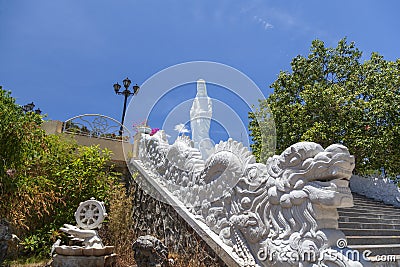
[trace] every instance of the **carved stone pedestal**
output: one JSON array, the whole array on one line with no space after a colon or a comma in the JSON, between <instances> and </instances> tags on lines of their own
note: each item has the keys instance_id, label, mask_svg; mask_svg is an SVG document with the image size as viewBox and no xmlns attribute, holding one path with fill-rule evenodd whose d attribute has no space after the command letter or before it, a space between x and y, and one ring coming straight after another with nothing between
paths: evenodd
<instances>
[{"instance_id":1,"label":"carved stone pedestal","mask_svg":"<svg viewBox=\"0 0 400 267\"><path fill-rule=\"evenodd\" d=\"M100 237L95 229L100 227L106 215L106 211L103 203L92 199L81 203L75 213L75 218L79 227L74 226L66 223L60 230L70 235L69 237L76 242L82 242L82 246L72 246L60 245L60 239L53 245L52 252L55 252L51 266L54 267L110 267L116 265L116 254L113 253L114 247L112 246L104 246Z\"/></svg>"},{"instance_id":2,"label":"carved stone pedestal","mask_svg":"<svg viewBox=\"0 0 400 267\"><path fill-rule=\"evenodd\" d=\"M116 254L107 255L103 256L74 256L58 255L56 254L53 258L53 260L51 266L54 267L109 267L116 266Z\"/></svg>"}]
</instances>

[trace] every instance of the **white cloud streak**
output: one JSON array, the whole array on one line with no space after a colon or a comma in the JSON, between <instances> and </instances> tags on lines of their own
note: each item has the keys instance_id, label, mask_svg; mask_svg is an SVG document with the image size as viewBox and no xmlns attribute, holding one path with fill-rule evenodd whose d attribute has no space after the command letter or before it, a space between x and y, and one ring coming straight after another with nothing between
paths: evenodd
<instances>
[{"instance_id":1,"label":"white cloud streak","mask_svg":"<svg viewBox=\"0 0 400 267\"><path fill-rule=\"evenodd\" d=\"M273 29L274 27L273 25L266 20L256 15L253 18L256 22L262 25L265 31L266 30Z\"/></svg>"},{"instance_id":2,"label":"white cloud streak","mask_svg":"<svg viewBox=\"0 0 400 267\"><path fill-rule=\"evenodd\" d=\"M181 123L176 125L175 124L174 130L178 132L179 133L187 133L191 132L187 129L183 123Z\"/></svg>"}]
</instances>

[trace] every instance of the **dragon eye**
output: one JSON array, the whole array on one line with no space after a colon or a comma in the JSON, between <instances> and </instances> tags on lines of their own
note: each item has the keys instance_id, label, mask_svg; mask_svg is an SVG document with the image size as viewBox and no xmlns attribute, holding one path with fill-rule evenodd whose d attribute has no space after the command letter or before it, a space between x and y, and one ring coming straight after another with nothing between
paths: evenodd
<instances>
[{"instance_id":1,"label":"dragon eye","mask_svg":"<svg viewBox=\"0 0 400 267\"><path fill-rule=\"evenodd\" d=\"M292 166L296 165L300 163L301 159L300 155L297 153L290 159L289 164L291 166Z\"/></svg>"}]
</instances>

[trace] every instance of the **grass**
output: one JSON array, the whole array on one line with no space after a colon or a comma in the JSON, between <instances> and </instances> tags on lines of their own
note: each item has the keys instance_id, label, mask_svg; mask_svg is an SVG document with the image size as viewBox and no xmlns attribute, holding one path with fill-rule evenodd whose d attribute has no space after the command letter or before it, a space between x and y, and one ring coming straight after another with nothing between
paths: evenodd
<instances>
[{"instance_id":1,"label":"grass","mask_svg":"<svg viewBox=\"0 0 400 267\"><path fill-rule=\"evenodd\" d=\"M36 259L38 258L32 257L27 259L22 259L10 261L6 261L4 265L4 266L15 267L42 267L47 266L47 265L50 260Z\"/></svg>"}]
</instances>

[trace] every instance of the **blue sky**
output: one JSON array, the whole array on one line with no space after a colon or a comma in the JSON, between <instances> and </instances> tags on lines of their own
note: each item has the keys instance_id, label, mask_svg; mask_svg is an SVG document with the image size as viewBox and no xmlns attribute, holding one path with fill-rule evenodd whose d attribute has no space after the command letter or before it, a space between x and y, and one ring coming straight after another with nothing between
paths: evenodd
<instances>
[{"instance_id":1,"label":"blue sky","mask_svg":"<svg viewBox=\"0 0 400 267\"><path fill-rule=\"evenodd\" d=\"M399 39L400 20L398 13L400 2L395 0L379 1L360 0L356 1L299 1L239 0L188 1L84 0L0 0L0 85L9 90L21 105L32 101L52 119L65 120L76 115L87 113L100 113L120 120L123 98L114 94L112 86L116 81L120 83L127 76L135 83L142 84L154 74L172 65L197 60L219 62L236 68L254 81L266 96L272 91L268 87L276 78L280 70L290 70L290 60L298 54L307 55L312 39L321 39L329 46L335 46L340 39L346 36L350 42L354 40L366 59L375 50L389 60L400 58ZM152 90L140 91L137 97L138 102L152 94ZM187 91L186 99L194 97L193 91ZM246 117L247 109L236 111ZM165 106L160 106L160 110L171 108L166 102ZM154 126L159 127L155 118ZM145 118L135 118L140 121Z\"/></svg>"}]
</instances>

